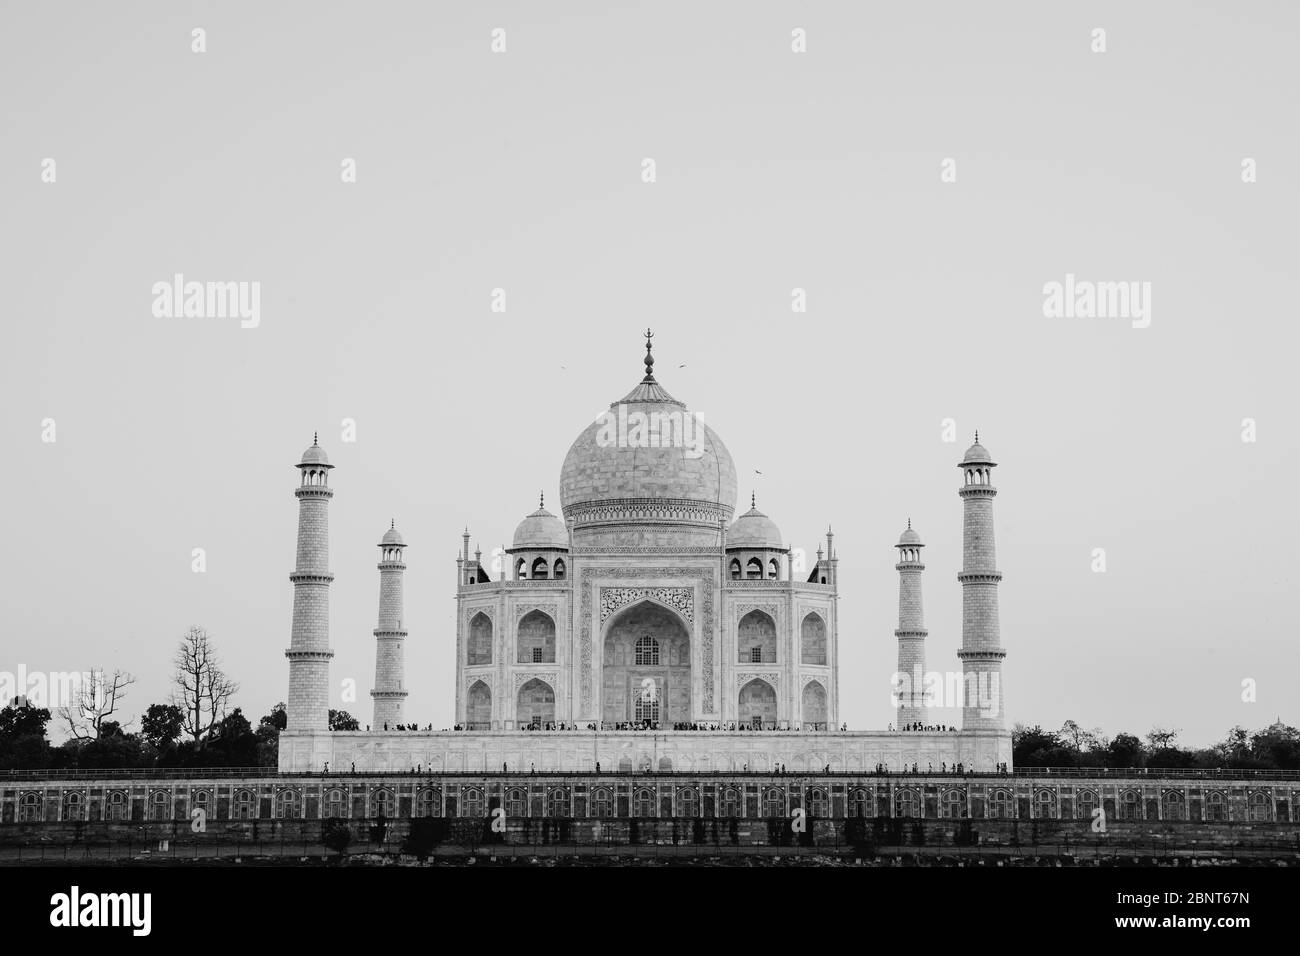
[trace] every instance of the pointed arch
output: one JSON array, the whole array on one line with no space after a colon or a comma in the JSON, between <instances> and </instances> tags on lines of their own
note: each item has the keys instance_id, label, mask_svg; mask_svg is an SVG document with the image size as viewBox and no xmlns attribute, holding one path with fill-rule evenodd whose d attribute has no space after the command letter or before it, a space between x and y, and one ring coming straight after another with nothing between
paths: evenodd
<instances>
[{"instance_id":1,"label":"pointed arch","mask_svg":"<svg viewBox=\"0 0 1300 956\"><path fill-rule=\"evenodd\" d=\"M812 610L803 619L800 629L801 663L811 665L823 666L827 664L827 628L824 620L818 612Z\"/></svg>"},{"instance_id":2,"label":"pointed arch","mask_svg":"<svg viewBox=\"0 0 1300 956\"><path fill-rule=\"evenodd\" d=\"M466 719L470 729L487 729L491 727L492 713L492 691L484 681L480 680L474 682L470 688L467 696Z\"/></svg>"},{"instance_id":3,"label":"pointed arch","mask_svg":"<svg viewBox=\"0 0 1300 956\"><path fill-rule=\"evenodd\" d=\"M469 639L467 647L467 665L492 664L493 628L491 619L484 613L480 611L471 618L469 629Z\"/></svg>"}]
</instances>

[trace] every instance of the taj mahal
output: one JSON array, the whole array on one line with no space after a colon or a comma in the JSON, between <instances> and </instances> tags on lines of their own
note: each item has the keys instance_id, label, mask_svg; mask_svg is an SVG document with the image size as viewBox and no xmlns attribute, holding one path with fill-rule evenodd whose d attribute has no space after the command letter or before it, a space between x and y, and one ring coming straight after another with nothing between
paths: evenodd
<instances>
[{"instance_id":1,"label":"taj mahal","mask_svg":"<svg viewBox=\"0 0 1300 956\"><path fill-rule=\"evenodd\" d=\"M334 732L329 729L330 659L328 509L333 496L327 452L314 441L297 464L299 516L285 733L280 736L279 768L283 773L326 770L463 772L531 768L540 771L758 771L784 765L788 770L866 772L946 765L987 772L1011 761L1011 738L1004 721L993 514L992 457L977 439L959 462L962 506L962 685L981 689L965 696L961 729L931 730L920 682L906 682L896 696L896 719L888 730L850 731L839 721L838 560L832 531L806 569L751 495L749 509L736 516L738 489L734 461L720 437L655 379L651 332L646 332L643 377L572 441L559 476L559 516L540 504L519 523L495 578L464 532L456 564L455 730L417 731L406 729L403 598L406 541L393 525L379 540L379 595L371 730ZM899 581L898 674L918 675L925 670L922 539L909 523L896 544Z\"/></svg>"}]
</instances>

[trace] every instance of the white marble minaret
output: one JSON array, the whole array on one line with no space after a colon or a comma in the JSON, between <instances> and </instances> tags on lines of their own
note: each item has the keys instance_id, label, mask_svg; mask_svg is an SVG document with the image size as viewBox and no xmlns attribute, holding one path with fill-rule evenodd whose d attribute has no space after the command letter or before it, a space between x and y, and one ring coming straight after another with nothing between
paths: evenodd
<instances>
[{"instance_id":1,"label":"white marble minaret","mask_svg":"<svg viewBox=\"0 0 1300 956\"><path fill-rule=\"evenodd\" d=\"M924 546L918 533L913 530L909 518L907 529L903 532L897 545L899 560L895 567L899 574L899 623L895 633L898 643L898 674L903 681L899 686L897 705L898 728L917 722L926 723L924 676L925 672L925 642L928 632L924 626L921 575L925 567L921 559L921 550Z\"/></svg>"},{"instance_id":2,"label":"white marble minaret","mask_svg":"<svg viewBox=\"0 0 1300 956\"><path fill-rule=\"evenodd\" d=\"M378 622L374 633L376 646L375 682L371 693L374 703L373 731L392 729L403 720L404 701L408 694L404 687L404 642L407 635L403 618L403 580L406 567L403 561L404 542L393 523L378 544L381 550Z\"/></svg>"},{"instance_id":3,"label":"white marble minaret","mask_svg":"<svg viewBox=\"0 0 1300 956\"><path fill-rule=\"evenodd\" d=\"M328 486L328 474L332 468L324 451L314 438L313 445L306 450L297 466L301 475L300 484L295 493L299 503L296 567L289 577L295 588L290 648L285 653L289 661L289 691L286 705L287 729L291 731L327 731L329 727L329 663L333 653L329 646L329 587L334 577L328 568L328 505L334 491Z\"/></svg>"},{"instance_id":4,"label":"white marble minaret","mask_svg":"<svg viewBox=\"0 0 1300 956\"><path fill-rule=\"evenodd\" d=\"M958 492L964 503L963 542L963 568L957 577L963 588L962 645L958 655L963 665L963 730L1001 730L1004 726L1003 690L1001 680L1002 660L1007 656L1001 645L998 603L998 586L1002 575L997 571L992 504L997 491L991 482L992 469L997 465L979 441L977 431L974 444L968 448L960 465L965 482Z\"/></svg>"}]
</instances>

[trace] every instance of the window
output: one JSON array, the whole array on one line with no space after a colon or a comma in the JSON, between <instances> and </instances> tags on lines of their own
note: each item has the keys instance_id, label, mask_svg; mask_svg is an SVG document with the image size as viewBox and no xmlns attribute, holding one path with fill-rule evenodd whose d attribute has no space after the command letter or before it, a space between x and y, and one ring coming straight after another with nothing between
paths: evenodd
<instances>
[{"instance_id":1,"label":"window","mask_svg":"<svg viewBox=\"0 0 1300 956\"><path fill-rule=\"evenodd\" d=\"M776 559L769 560L768 577L772 580L777 580L779 573L779 566Z\"/></svg>"},{"instance_id":2,"label":"window","mask_svg":"<svg viewBox=\"0 0 1300 956\"><path fill-rule=\"evenodd\" d=\"M245 790L241 790L236 793L234 811L234 819L254 819L254 795L251 791Z\"/></svg>"},{"instance_id":3,"label":"window","mask_svg":"<svg viewBox=\"0 0 1300 956\"><path fill-rule=\"evenodd\" d=\"M532 578L536 580L544 580L548 578L548 566L545 559L539 557L534 562L532 566Z\"/></svg>"},{"instance_id":4,"label":"window","mask_svg":"<svg viewBox=\"0 0 1300 956\"><path fill-rule=\"evenodd\" d=\"M513 789L506 792L505 806L507 817L523 817L527 815L527 803L525 790L520 789Z\"/></svg>"},{"instance_id":5,"label":"window","mask_svg":"<svg viewBox=\"0 0 1300 956\"><path fill-rule=\"evenodd\" d=\"M763 579L763 567L761 561L757 558L752 558L747 562L746 569L746 579Z\"/></svg>"},{"instance_id":6,"label":"window","mask_svg":"<svg viewBox=\"0 0 1300 956\"><path fill-rule=\"evenodd\" d=\"M698 816L698 797L696 791L692 788L682 788L677 795L677 816L694 818Z\"/></svg>"},{"instance_id":7,"label":"window","mask_svg":"<svg viewBox=\"0 0 1300 956\"><path fill-rule=\"evenodd\" d=\"M326 811L325 815L327 819L340 819L344 817L344 793L340 790L335 789L330 791L327 796L326 803Z\"/></svg>"},{"instance_id":8,"label":"window","mask_svg":"<svg viewBox=\"0 0 1300 956\"><path fill-rule=\"evenodd\" d=\"M76 792L72 792L67 794L64 799L64 820L80 820L84 819L84 807L82 795Z\"/></svg>"},{"instance_id":9,"label":"window","mask_svg":"<svg viewBox=\"0 0 1300 956\"><path fill-rule=\"evenodd\" d=\"M532 663L539 663L543 662L543 649L540 647L534 647L532 650Z\"/></svg>"},{"instance_id":10,"label":"window","mask_svg":"<svg viewBox=\"0 0 1300 956\"><path fill-rule=\"evenodd\" d=\"M19 822L35 822L40 819L41 809L41 798L39 794L27 793L21 798L19 810Z\"/></svg>"},{"instance_id":11,"label":"window","mask_svg":"<svg viewBox=\"0 0 1300 956\"><path fill-rule=\"evenodd\" d=\"M1176 791L1169 791L1164 795L1163 800L1162 814L1164 819L1169 819L1176 820L1183 819L1184 815L1183 810L1184 806L1182 793Z\"/></svg>"},{"instance_id":12,"label":"window","mask_svg":"<svg viewBox=\"0 0 1300 956\"><path fill-rule=\"evenodd\" d=\"M1268 795L1262 792L1258 792L1251 795L1250 802L1250 819L1253 821L1268 821L1270 818L1270 811Z\"/></svg>"},{"instance_id":13,"label":"window","mask_svg":"<svg viewBox=\"0 0 1300 956\"><path fill-rule=\"evenodd\" d=\"M464 791L461 816L465 817L476 818L484 816L484 799L482 790L471 788Z\"/></svg>"},{"instance_id":14,"label":"window","mask_svg":"<svg viewBox=\"0 0 1300 956\"><path fill-rule=\"evenodd\" d=\"M763 800L763 815L767 817L785 817L785 801L783 792L775 787L764 791Z\"/></svg>"},{"instance_id":15,"label":"window","mask_svg":"<svg viewBox=\"0 0 1300 956\"><path fill-rule=\"evenodd\" d=\"M1119 818L1122 820L1135 820L1140 818L1140 796L1137 791L1131 790L1125 792L1122 796L1119 808Z\"/></svg>"},{"instance_id":16,"label":"window","mask_svg":"<svg viewBox=\"0 0 1300 956\"><path fill-rule=\"evenodd\" d=\"M723 790L719 803L720 809L720 815L723 817L740 817L741 813L740 792L734 788L727 788Z\"/></svg>"},{"instance_id":17,"label":"window","mask_svg":"<svg viewBox=\"0 0 1300 956\"><path fill-rule=\"evenodd\" d=\"M606 788L598 788L592 792L591 802L592 816L599 818L609 817L613 816L613 792Z\"/></svg>"},{"instance_id":18,"label":"window","mask_svg":"<svg viewBox=\"0 0 1300 956\"><path fill-rule=\"evenodd\" d=\"M1227 820L1227 807L1225 799L1225 795L1221 792L1216 791L1209 794L1207 804L1207 816L1210 821L1216 821L1221 822Z\"/></svg>"},{"instance_id":19,"label":"window","mask_svg":"<svg viewBox=\"0 0 1300 956\"><path fill-rule=\"evenodd\" d=\"M874 801L872 797L865 789L855 789L849 795L849 815L855 817L864 817L874 815Z\"/></svg>"},{"instance_id":20,"label":"window","mask_svg":"<svg viewBox=\"0 0 1300 956\"><path fill-rule=\"evenodd\" d=\"M640 665L660 665L659 643L652 637L647 635L638 639L635 646L635 664Z\"/></svg>"},{"instance_id":21,"label":"window","mask_svg":"<svg viewBox=\"0 0 1300 956\"><path fill-rule=\"evenodd\" d=\"M1041 790L1036 795L1036 817L1042 819L1054 819L1057 815L1055 795L1051 791Z\"/></svg>"},{"instance_id":22,"label":"window","mask_svg":"<svg viewBox=\"0 0 1300 956\"><path fill-rule=\"evenodd\" d=\"M815 788L808 791L807 798L807 815L816 818L824 818L829 816L829 803L826 791L819 788Z\"/></svg>"},{"instance_id":23,"label":"window","mask_svg":"<svg viewBox=\"0 0 1300 956\"><path fill-rule=\"evenodd\" d=\"M1003 819L1012 817L1012 794L1006 790L996 790L990 798L990 815L995 818Z\"/></svg>"},{"instance_id":24,"label":"window","mask_svg":"<svg viewBox=\"0 0 1300 956\"><path fill-rule=\"evenodd\" d=\"M547 804L548 816L561 818L570 816L570 808L568 792L560 787L549 791Z\"/></svg>"},{"instance_id":25,"label":"window","mask_svg":"<svg viewBox=\"0 0 1300 956\"><path fill-rule=\"evenodd\" d=\"M424 789L417 794L415 805L415 816L420 817L435 817L441 815L440 800L440 791L429 789Z\"/></svg>"},{"instance_id":26,"label":"window","mask_svg":"<svg viewBox=\"0 0 1300 956\"><path fill-rule=\"evenodd\" d=\"M372 795L371 803L372 815L378 818L391 818L393 814L394 796L392 792L387 790L379 790Z\"/></svg>"},{"instance_id":27,"label":"window","mask_svg":"<svg viewBox=\"0 0 1300 956\"><path fill-rule=\"evenodd\" d=\"M277 817L283 819L295 819L299 817L299 803L297 791L292 790L284 790L279 793L277 798L276 813Z\"/></svg>"},{"instance_id":28,"label":"window","mask_svg":"<svg viewBox=\"0 0 1300 956\"><path fill-rule=\"evenodd\" d=\"M561 580L565 578L566 574L566 570L564 561L560 559L557 559L554 565L554 579Z\"/></svg>"},{"instance_id":29,"label":"window","mask_svg":"<svg viewBox=\"0 0 1300 956\"><path fill-rule=\"evenodd\" d=\"M896 801L897 810L896 815L900 817L914 817L918 816L918 801L916 791L908 789L898 790Z\"/></svg>"},{"instance_id":30,"label":"window","mask_svg":"<svg viewBox=\"0 0 1300 956\"><path fill-rule=\"evenodd\" d=\"M750 663L762 663L762 648L757 646L750 649Z\"/></svg>"},{"instance_id":31,"label":"window","mask_svg":"<svg viewBox=\"0 0 1300 956\"><path fill-rule=\"evenodd\" d=\"M648 721L653 724L658 723L660 712L660 703L658 697L647 698L643 696L637 698L635 709L635 721L640 722Z\"/></svg>"},{"instance_id":32,"label":"window","mask_svg":"<svg viewBox=\"0 0 1300 956\"><path fill-rule=\"evenodd\" d=\"M119 791L111 794L109 801L109 819L118 821L127 819L127 801L125 793Z\"/></svg>"},{"instance_id":33,"label":"window","mask_svg":"<svg viewBox=\"0 0 1300 956\"><path fill-rule=\"evenodd\" d=\"M1096 792L1086 790L1078 793L1078 799L1079 815L1085 819L1091 819L1094 811L1098 805L1098 798Z\"/></svg>"},{"instance_id":34,"label":"window","mask_svg":"<svg viewBox=\"0 0 1300 956\"><path fill-rule=\"evenodd\" d=\"M733 559L730 564L730 575L733 580L739 580L742 576L742 569L739 560Z\"/></svg>"},{"instance_id":35,"label":"window","mask_svg":"<svg viewBox=\"0 0 1300 956\"><path fill-rule=\"evenodd\" d=\"M634 799L634 816L641 817L652 817L656 816L655 807L655 796L653 791L643 788L636 791Z\"/></svg>"},{"instance_id":36,"label":"window","mask_svg":"<svg viewBox=\"0 0 1300 956\"><path fill-rule=\"evenodd\" d=\"M965 805L964 796L962 792L958 790L949 790L944 795L942 810L943 816L950 818L961 818L965 816Z\"/></svg>"}]
</instances>

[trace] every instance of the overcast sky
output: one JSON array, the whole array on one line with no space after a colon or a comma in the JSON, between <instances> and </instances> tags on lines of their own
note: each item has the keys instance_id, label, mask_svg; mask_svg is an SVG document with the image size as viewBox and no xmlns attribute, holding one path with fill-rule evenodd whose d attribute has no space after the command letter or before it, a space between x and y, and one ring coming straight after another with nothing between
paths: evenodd
<instances>
[{"instance_id":1,"label":"overcast sky","mask_svg":"<svg viewBox=\"0 0 1300 956\"><path fill-rule=\"evenodd\" d=\"M4 506L0 513L0 670L125 668L137 674L126 717L168 695L171 653L189 624L211 631L253 721L286 695L296 515L294 463L316 429L336 466L330 510L335 703L370 721L379 538L392 517L407 539L407 716L446 727L453 719L454 562L464 524L489 552L546 493L558 510L558 472L571 440L641 376L641 330L654 326L659 381L716 429L736 459L741 489L809 554L832 523L840 558L840 715L854 728L886 726L897 621L896 541L909 516L924 540L929 665L954 669L960 640L960 457L975 428L998 463L996 515L1008 719L1056 727L1068 718L1112 732L1173 725L1186 743L1209 744L1235 724L1297 723L1297 445L1297 9L1292 3L1005 4L368 4L7 3L0 15L0 240L7 342L0 357ZM179 272L189 280L260 282L260 319L156 317L152 287ZM1124 316L1046 317L1044 285L1075 280L1150 283L1149 326ZM360 688L355 703L337 699L345 677ZM806 289L807 313L791 312L794 288ZM206 550L206 573L192 572L193 548ZM356 442L341 441L342 420L356 420ZM495 288L506 290L506 312L490 311Z\"/></svg>"}]
</instances>

